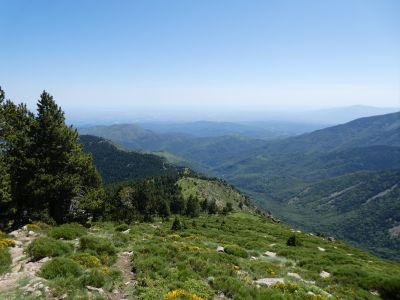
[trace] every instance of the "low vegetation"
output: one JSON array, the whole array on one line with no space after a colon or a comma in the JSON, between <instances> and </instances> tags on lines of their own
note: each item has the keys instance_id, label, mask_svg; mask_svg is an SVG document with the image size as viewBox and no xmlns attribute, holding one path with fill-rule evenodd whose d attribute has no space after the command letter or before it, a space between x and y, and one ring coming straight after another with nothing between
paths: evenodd
<instances>
[{"instance_id":1,"label":"low vegetation","mask_svg":"<svg viewBox=\"0 0 400 300\"><path fill-rule=\"evenodd\" d=\"M81 236L85 235L86 231L86 230L82 225L75 223L68 223L55 227L51 228L49 231L49 236L50 236L56 239L72 240Z\"/></svg>"},{"instance_id":2,"label":"low vegetation","mask_svg":"<svg viewBox=\"0 0 400 300\"><path fill-rule=\"evenodd\" d=\"M46 257L54 257L64 255L72 252L72 247L71 245L55 239L47 237L39 237L32 242L28 247L26 253L34 260L39 260Z\"/></svg>"},{"instance_id":3,"label":"low vegetation","mask_svg":"<svg viewBox=\"0 0 400 300\"><path fill-rule=\"evenodd\" d=\"M3 247L0 247L0 275L8 271L10 267L11 263L11 256L8 249Z\"/></svg>"},{"instance_id":4,"label":"low vegetation","mask_svg":"<svg viewBox=\"0 0 400 300\"><path fill-rule=\"evenodd\" d=\"M332 295L340 299L378 299L378 295L384 299L396 299L394 295L399 292L400 266L377 258L337 241L330 241L326 238L298 232L294 235L293 231L287 227L260 216L237 212L226 215L209 215L203 214L196 218L180 217L178 221L187 225L172 230L175 219L167 221L156 218L153 223L124 224L124 233L116 230L120 225L108 222L94 223L85 236L80 237L78 244L46 237L37 237L28 248L28 253L35 253L32 257L56 256L42 266L39 275L48 280L48 284L53 294L59 296L66 293L72 298L85 295L87 290L86 286L103 289L105 294L99 296L106 298L106 294L122 288L132 297L139 299L211 299L219 294L232 299L268 299L276 297L280 299L327 299ZM128 286L124 286L121 272L131 272L135 274L135 282ZM120 265L116 258L128 252L131 258L127 265ZM257 280L266 278L279 280L268 287L257 283ZM293 247L287 244L294 236L302 242ZM124 236L124 242L119 243L115 235ZM54 228L50 227L43 235L52 233ZM322 271L330 275L322 277ZM217 251L218 247L223 247L223 251ZM49 247L58 250L48 251ZM44 246L36 250L39 244Z\"/></svg>"}]
</instances>

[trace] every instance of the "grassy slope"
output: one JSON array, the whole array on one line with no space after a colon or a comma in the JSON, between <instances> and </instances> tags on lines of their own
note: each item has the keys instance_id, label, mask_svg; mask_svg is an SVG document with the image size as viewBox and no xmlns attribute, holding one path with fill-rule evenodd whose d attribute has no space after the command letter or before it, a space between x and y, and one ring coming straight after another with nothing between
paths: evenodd
<instances>
[{"instance_id":1,"label":"grassy slope","mask_svg":"<svg viewBox=\"0 0 400 300\"><path fill-rule=\"evenodd\" d=\"M302 246L290 247L286 245L287 238L295 233L289 227L249 213L238 212L227 216L211 215L204 215L194 219L181 218L188 227L178 232L170 231L172 220L163 222L145 223L129 225L130 231L126 234L115 232L116 225L112 223L97 223L87 232L90 236L106 238L117 246L117 252L133 251L131 268L136 274L137 286L125 286L121 279L113 284L106 283L104 287L106 294L119 287L133 299L163 299L171 290L182 289L194 299L193 295L206 299L210 299L219 292L223 292L229 299L325 299L328 293L339 299L380 299L371 293L383 280L391 278L400 278L400 265L377 258L340 242L333 242L305 233L296 233L297 237L302 241ZM80 278L60 278L49 280L48 285L58 296L67 293L72 300L87 295L86 287L80 284ZM265 287L255 288L253 281L262 278L284 278L287 283L269 288ZM12 299L16 295L21 295L21 288L0 296L6 296ZM220 245L232 250L228 253L217 253L216 248ZM277 258L269 258L262 255L266 251L277 252ZM318 275L322 270L331 273L331 277L324 279ZM290 277L287 272L299 274L306 282ZM310 291L320 296L306 295ZM30 299L28 294L21 298ZM327 251L320 251L318 247L323 248ZM113 268L112 259L109 268ZM78 251L78 244L73 251Z\"/></svg>"},{"instance_id":2,"label":"grassy slope","mask_svg":"<svg viewBox=\"0 0 400 300\"><path fill-rule=\"evenodd\" d=\"M177 183L180 187L183 195L186 200L190 195L195 196L201 201L206 199L210 202L215 201L219 208L223 208L227 202L231 202L234 209L238 209L239 203L248 203L249 207L244 204L244 210L252 211L256 210L254 208L239 191L223 182L218 180L214 180L186 177L180 179Z\"/></svg>"}]
</instances>

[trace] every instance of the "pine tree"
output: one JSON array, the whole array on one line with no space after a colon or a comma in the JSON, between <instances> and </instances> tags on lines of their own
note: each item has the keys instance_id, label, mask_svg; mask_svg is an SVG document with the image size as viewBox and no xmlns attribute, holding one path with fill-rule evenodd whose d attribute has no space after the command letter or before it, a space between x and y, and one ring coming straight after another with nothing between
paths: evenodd
<instances>
[{"instance_id":1,"label":"pine tree","mask_svg":"<svg viewBox=\"0 0 400 300\"><path fill-rule=\"evenodd\" d=\"M199 200L191 195L190 196L187 201L186 210L186 215L192 217L198 217L200 213L200 207Z\"/></svg>"},{"instance_id":2,"label":"pine tree","mask_svg":"<svg viewBox=\"0 0 400 300\"><path fill-rule=\"evenodd\" d=\"M217 205L215 201L213 201L209 203L208 208L208 213L210 214L214 214L218 213L219 210Z\"/></svg>"},{"instance_id":3,"label":"pine tree","mask_svg":"<svg viewBox=\"0 0 400 300\"><path fill-rule=\"evenodd\" d=\"M233 211L233 204L231 202L227 202L225 206L222 211L222 214L226 215L231 212Z\"/></svg>"},{"instance_id":4,"label":"pine tree","mask_svg":"<svg viewBox=\"0 0 400 300\"><path fill-rule=\"evenodd\" d=\"M28 202L30 201L32 192L29 182L33 173L32 167L34 163L32 155L32 131L34 123L34 118L33 114L29 112L25 105L21 104L17 106L9 100L5 100L4 92L0 88L0 146L3 182L8 193L4 194L12 198L7 202L7 207L2 207L3 223L5 223L5 219L14 220L13 226L18 226L18 224L27 221L28 209Z\"/></svg>"},{"instance_id":5,"label":"pine tree","mask_svg":"<svg viewBox=\"0 0 400 300\"><path fill-rule=\"evenodd\" d=\"M169 204L166 200L162 199L159 199L159 202L158 215L163 218L168 218L170 215L171 214Z\"/></svg>"},{"instance_id":6,"label":"pine tree","mask_svg":"<svg viewBox=\"0 0 400 300\"><path fill-rule=\"evenodd\" d=\"M184 229L183 228L183 226L179 218L177 217L175 217L175 218L172 225L171 230L175 231L180 230Z\"/></svg>"},{"instance_id":7,"label":"pine tree","mask_svg":"<svg viewBox=\"0 0 400 300\"><path fill-rule=\"evenodd\" d=\"M79 203L86 203L82 199L88 200L87 197L93 195L94 191L100 188L101 184L100 177L92 163L91 156L83 153L82 145L78 143L78 133L73 128L66 125L63 111L58 106L51 95L44 91L38 103L34 141L35 151L36 168L33 183L35 187L34 196L35 201L42 208L48 208L49 214L58 224L74 218L75 212L70 210L72 208L85 210L85 207L79 207ZM78 199L78 205L73 205L73 199Z\"/></svg>"},{"instance_id":8,"label":"pine tree","mask_svg":"<svg viewBox=\"0 0 400 300\"><path fill-rule=\"evenodd\" d=\"M207 212L208 208L208 200L205 198L201 203L201 209L203 212Z\"/></svg>"},{"instance_id":9,"label":"pine tree","mask_svg":"<svg viewBox=\"0 0 400 300\"><path fill-rule=\"evenodd\" d=\"M172 213L177 214L182 214L185 212L186 208L186 204L184 198L180 195L174 195L171 200L170 206Z\"/></svg>"},{"instance_id":10,"label":"pine tree","mask_svg":"<svg viewBox=\"0 0 400 300\"><path fill-rule=\"evenodd\" d=\"M5 154L2 146L5 142L3 134L0 137L0 197L0 228L4 228L8 220L8 216L9 212L8 206L11 200L11 185L10 180L9 169L5 159ZM5 96L4 91L0 88L0 132L2 134L5 123L4 117L2 111L2 106Z\"/></svg>"},{"instance_id":11,"label":"pine tree","mask_svg":"<svg viewBox=\"0 0 400 300\"><path fill-rule=\"evenodd\" d=\"M11 194L11 185L9 173L8 169L3 156L0 156L0 229L4 230L7 226L9 221L11 220L12 212L11 207L12 209Z\"/></svg>"}]
</instances>

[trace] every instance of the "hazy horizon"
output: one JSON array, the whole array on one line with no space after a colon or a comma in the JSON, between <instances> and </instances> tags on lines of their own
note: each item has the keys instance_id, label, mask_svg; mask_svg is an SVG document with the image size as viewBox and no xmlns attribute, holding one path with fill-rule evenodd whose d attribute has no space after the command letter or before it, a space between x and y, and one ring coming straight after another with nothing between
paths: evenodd
<instances>
[{"instance_id":1,"label":"hazy horizon","mask_svg":"<svg viewBox=\"0 0 400 300\"><path fill-rule=\"evenodd\" d=\"M174 124L205 122L236 123L274 122L311 124L326 125L333 125L347 122L358 118L384 114L400 111L400 108L394 107L388 108L382 107L360 106L348 106L346 107L335 107L322 109L317 107L311 108L300 108L260 110L224 111L200 111L188 110L156 112L124 110L103 110L91 112L66 111L67 122L76 126L108 125L119 124L134 124L145 123Z\"/></svg>"}]
</instances>

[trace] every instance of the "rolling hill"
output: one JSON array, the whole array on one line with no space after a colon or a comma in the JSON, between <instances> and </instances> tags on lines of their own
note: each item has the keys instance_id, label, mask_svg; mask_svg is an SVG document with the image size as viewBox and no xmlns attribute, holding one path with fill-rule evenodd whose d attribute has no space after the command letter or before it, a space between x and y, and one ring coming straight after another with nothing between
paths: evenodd
<instances>
[{"instance_id":1,"label":"rolling hill","mask_svg":"<svg viewBox=\"0 0 400 300\"><path fill-rule=\"evenodd\" d=\"M206 138L190 138L183 142L187 138L181 134L182 139L178 141L171 139L165 144L159 143L157 148L173 154L174 158L191 163L213 175L220 176L250 195L262 207L290 223L305 229L318 229L340 237L382 256L400 259L393 253L395 243L388 232L388 224L395 226L400 220L391 209L385 210L384 207L392 207L389 202L383 202L381 210L385 217L394 219L392 223L375 222L373 227L369 227L368 240L363 239L361 233L354 234L349 230L333 226L336 222L350 227L363 221L367 215L374 215L377 208L373 205L364 205L360 211L357 198L364 199L359 189L352 190L353 195L344 199L348 208L345 214L335 208L328 206L322 211L315 212L316 202L309 200L320 197L314 187L299 205L288 205L288 199L292 199L310 187L323 186L335 188L334 182L340 181L342 186L357 181L364 182L361 186L367 191L373 191L377 194L385 190L383 183L395 173L389 173L400 168L400 113L392 113L384 115L362 118L347 123L276 141L267 141L229 136ZM365 172L378 180L363 181ZM392 200L400 202L395 196ZM349 219L343 219L344 214ZM121 134L121 139L126 134Z\"/></svg>"},{"instance_id":2,"label":"rolling hill","mask_svg":"<svg viewBox=\"0 0 400 300\"><path fill-rule=\"evenodd\" d=\"M84 151L92 154L93 161L100 173L105 183L116 182L131 179L138 179L169 174L175 174L178 168L168 163L162 158L153 154L149 154L127 151L117 147L109 141L98 137L87 135L82 135L80 138L80 143L82 143L84 147Z\"/></svg>"}]
</instances>

